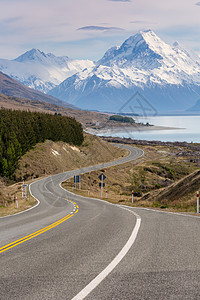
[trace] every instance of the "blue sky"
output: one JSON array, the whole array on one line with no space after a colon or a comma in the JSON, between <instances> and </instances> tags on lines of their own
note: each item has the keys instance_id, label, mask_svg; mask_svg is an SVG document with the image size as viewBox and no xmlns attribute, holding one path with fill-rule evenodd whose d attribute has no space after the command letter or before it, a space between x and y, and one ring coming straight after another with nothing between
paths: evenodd
<instances>
[{"instance_id":1,"label":"blue sky","mask_svg":"<svg viewBox=\"0 0 200 300\"><path fill-rule=\"evenodd\" d=\"M119 45L127 38L140 30L150 29L154 30L156 34L166 42L171 43L178 41L184 46L193 50L200 54L200 2L189 0L169 0L167 1L155 0L48 0L0 0L0 57L12 59L32 48L37 48L45 52L51 52L59 56L67 55L72 58L79 58L97 60L101 58L106 50L113 46Z\"/></svg>"}]
</instances>

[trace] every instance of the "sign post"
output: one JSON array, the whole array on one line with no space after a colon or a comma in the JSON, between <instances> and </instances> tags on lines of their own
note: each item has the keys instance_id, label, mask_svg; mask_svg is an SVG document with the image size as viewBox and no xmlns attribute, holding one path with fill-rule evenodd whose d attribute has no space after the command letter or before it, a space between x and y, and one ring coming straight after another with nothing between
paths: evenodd
<instances>
[{"instance_id":1,"label":"sign post","mask_svg":"<svg viewBox=\"0 0 200 300\"><path fill-rule=\"evenodd\" d=\"M103 173L98 177L101 181L100 186L101 184L101 197L102 199L103 190L104 185L105 187L105 183L103 183L104 179L106 179L106 177Z\"/></svg>"},{"instance_id":2,"label":"sign post","mask_svg":"<svg viewBox=\"0 0 200 300\"><path fill-rule=\"evenodd\" d=\"M28 184L23 184L23 186L25 189L25 198L27 201L27 190Z\"/></svg>"},{"instance_id":3,"label":"sign post","mask_svg":"<svg viewBox=\"0 0 200 300\"><path fill-rule=\"evenodd\" d=\"M199 191L197 191L197 213L199 213Z\"/></svg>"},{"instance_id":4,"label":"sign post","mask_svg":"<svg viewBox=\"0 0 200 300\"><path fill-rule=\"evenodd\" d=\"M76 175L74 176L75 190L76 188L76 183L79 183L79 190L81 187L81 176L80 175Z\"/></svg>"}]
</instances>

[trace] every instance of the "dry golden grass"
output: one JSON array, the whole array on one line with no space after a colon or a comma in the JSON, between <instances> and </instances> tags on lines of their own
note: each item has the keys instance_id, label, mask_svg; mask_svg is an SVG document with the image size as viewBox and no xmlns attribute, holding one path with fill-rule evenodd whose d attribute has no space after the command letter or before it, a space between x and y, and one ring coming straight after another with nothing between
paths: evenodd
<instances>
[{"instance_id":1,"label":"dry golden grass","mask_svg":"<svg viewBox=\"0 0 200 300\"><path fill-rule=\"evenodd\" d=\"M18 168L15 172L15 176L20 182L16 184L8 186L0 180L0 216L14 213L29 208L34 202L32 198L30 201L24 201L21 198L21 186L23 179L31 181L33 178L37 178L54 174L69 170L113 160L128 154L127 151L114 147L113 145L101 140L100 138L85 133L85 139L83 145L79 147L72 146L63 142L55 143L51 141L47 141L44 143L37 144L34 148L29 151L20 159ZM16 209L13 200L16 194L17 195L19 204L19 209Z\"/></svg>"},{"instance_id":2,"label":"dry golden grass","mask_svg":"<svg viewBox=\"0 0 200 300\"><path fill-rule=\"evenodd\" d=\"M1 181L1 186L3 186L2 195L1 193L0 212L0 217L17 213L29 208L36 204L36 201L28 192L27 197L27 201L24 196L24 194L22 198L22 192L21 187L23 183L21 182L11 185L7 188ZM16 206L16 202L15 200L17 196L18 205L18 209Z\"/></svg>"},{"instance_id":3,"label":"dry golden grass","mask_svg":"<svg viewBox=\"0 0 200 300\"><path fill-rule=\"evenodd\" d=\"M122 165L82 175L81 190L77 189L76 191L71 187L74 185L72 179L63 184L63 186L75 192L84 196L88 196L88 187L90 192L90 197L100 198L101 196L98 177L102 171L106 176L105 182L106 186L103 193L103 199L104 199L113 203L119 203L127 205L132 205L132 189L134 192L134 202L133 206L146 207L152 207L158 209L164 209L172 211L181 211L196 212L196 200L195 196L196 190L200 189L199 173L195 164L186 161L181 157L176 158L174 149L161 146L140 146L145 152L145 156L140 160ZM107 189L107 199L105 192ZM178 193L181 197L176 197ZM160 198L157 197L159 193ZM166 197L162 196L166 194Z\"/></svg>"},{"instance_id":4,"label":"dry golden grass","mask_svg":"<svg viewBox=\"0 0 200 300\"><path fill-rule=\"evenodd\" d=\"M103 162L108 162L128 154L128 152L121 149L117 148L110 144L95 136L88 134L84 134L84 140L83 145L79 147L75 147L63 142L56 143L51 141L47 141L44 143L37 144L33 149L28 152L21 158L19 162L19 166L16 171L15 175L17 179L21 180L32 177L37 178L41 176L48 175L79 168Z\"/></svg>"},{"instance_id":5,"label":"dry golden grass","mask_svg":"<svg viewBox=\"0 0 200 300\"><path fill-rule=\"evenodd\" d=\"M81 190L75 191L86 197L90 188L90 197L100 197L99 179L98 177L102 171L106 176L106 187L103 194L103 198L113 203L118 203L131 205L132 189L134 192L134 206L151 207L158 209L160 208L172 211L184 211L195 212L196 208L196 190L200 189L199 181L200 177L197 164L190 162L190 158L176 157L176 148L163 146L138 146L145 151L145 156L138 160L114 167L82 175ZM36 178L103 162L111 161L127 154L127 152L119 149L95 136L86 134L84 144L80 147L74 147L62 142L56 143L49 141L37 145L25 155L21 159L15 174L17 178L21 179L25 178L29 179ZM11 193L11 187L6 187L2 183L1 190L1 201L3 205L11 196L11 199L18 188L17 184ZM73 178L63 185L72 190L73 182ZM108 193L106 198L105 191L107 188ZM4 215L6 210L2 207L0 211L4 210ZM29 206L29 202L23 205ZM14 212L17 210L13 206Z\"/></svg>"}]
</instances>

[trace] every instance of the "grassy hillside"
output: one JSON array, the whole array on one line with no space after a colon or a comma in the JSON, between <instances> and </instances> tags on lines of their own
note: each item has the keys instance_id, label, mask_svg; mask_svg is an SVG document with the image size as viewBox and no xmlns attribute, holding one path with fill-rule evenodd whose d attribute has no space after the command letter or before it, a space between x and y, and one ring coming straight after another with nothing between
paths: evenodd
<instances>
[{"instance_id":1,"label":"grassy hillside","mask_svg":"<svg viewBox=\"0 0 200 300\"><path fill-rule=\"evenodd\" d=\"M98 123L99 125L97 126L102 126L108 121L109 117L105 114L94 112L80 110L76 109L68 108L52 104L42 101L36 101L23 98L12 97L1 94L0 95L0 106L4 108L18 110L26 110L38 112L43 112L53 114L58 113L56 114L60 114L64 116L74 117L76 120L82 124L83 128L90 128L96 127Z\"/></svg>"},{"instance_id":2,"label":"grassy hillside","mask_svg":"<svg viewBox=\"0 0 200 300\"><path fill-rule=\"evenodd\" d=\"M85 133L83 145L79 146L75 146L62 142L55 142L48 140L43 143L40 143L36 145L23 156L20 158L18 167L15 172L16 180L22 180L18 183L11 184L0 178L0 216L20 211L27 208L33 204L33 199L26 201L22 200L21 193L21 186L23 178L27 184L33 180L45 176L90 165L110 161L128 154L127 152L115 147L111 144L101 140L100 138ZM15 195L17 195L19 202L19 208L17 210L13 201Z\"/></svg>"},{"instance_id":3,"label":"grassy hillside","mask_svg":"<svg viewBox=\"0 0 200 300\"><path fill-rule=\"evenodd\" d=\"M17 165L19 158L29 150L36 144L40 142L44 142L47 138L53 141L62 141L67 142L73 145L81 145L83 141L83 131L80 123L77 122L74 118L36 112L30 112L15 110L0 109L0 176L12 177Z\"/></svg>"},{"instance_id":4,"label":"grassy hillside","mask_svg":"<svg viewBox=\"0 0 200 300\"><path fill-rule=\"evenodd\" d=\"M106 174L105 185L103 196L104 199L114 203L119 203L131 205L132 195L132 190L134 193L134 206L151 207L179 211L196 212L196 191L200 189L200 165L199 156L200 144L184 144L177 147L175 143L159 145L147 142L148 145L138 145L138 147L143 149L145 153L144 157L138 161L129 163L123 165L102 170ZM90 190L90 196L100 198L100 192L98 176L100 175L100 171L94 171L82 176L81 190L75 191L83 196L88 196L88 187ZM70 189L72 185L72 181L68 180L64 185L66 188ZM106 189L108 198L106 199Z\"/></svg>"},{"instance_id":5,"label":"grassy hillside","mask_svg":"<svg viewBox=\"0 0 200 300\"><path fill-rule=\"evenodd\" d=\"M20 98L25 98L37 101L44 101L46 102L64 106L68 107L72 107L71 105L56 98L36 90L30 88L24 85L18 81L1 72L0 73L0 93L9 96L13 97L12 96Z\"/></svg>"},{"instance_id":6,"label":"grassy hillside","mask_svg":"<svg viewBox=\"0 0 200 300\"><path fill-rule=\"evenodd\" d=\"M123 156L127 154L127 152L119 149L95 136L84 134L84 143L80 146L73 146L66 143L60 142L56 143L48 140L44 143L37 144L31 151L29 151L20 159L18 168L15 172L15 176L18 180L29 179L33 177L36 178L41 176L53 174L86 166L92 165L98 163L104 162L111 161L116 158Z\"/></svg>"},{"instance_id":7,"label":"grassy hillside","mask_svg":"<svg viewBox=\"0 0 200 300\"><path fill-rule=\"evenodd\" d=\"M145 195L141 200L141 201L145 201L149 200L153 201L155 207L160 207L164 208L173 207L179 210L184 211L196 211L196 192L200 190L200 171L199 169L190 174L190 175L186 176L180 180L177 181L170 186L157 191L151 194L151 193Z\"/></svg>"}]
</instances>

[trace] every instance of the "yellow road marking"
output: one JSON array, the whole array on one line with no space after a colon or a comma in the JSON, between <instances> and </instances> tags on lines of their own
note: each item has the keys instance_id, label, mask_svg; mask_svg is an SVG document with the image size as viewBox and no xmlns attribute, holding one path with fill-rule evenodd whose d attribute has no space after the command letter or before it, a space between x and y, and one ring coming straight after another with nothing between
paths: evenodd
<instances>
[{"instance_id":1,"label":"yellow road marking","mask_svg":"<svg viewBox=\"0 0 200 300\"><path fill-rule=\"evenodd\" d=\"M6 245L0 248L0 253L2 253L14 247L31 239L53 228L64 222L70 218L76 213L80 210L78 208L76 205L77 210L72 214L69 214L61 219L53 223L48 226L43 228L24 237ZM71 200L70 202L72 202Z\"/></svg>"}]
</instances>

